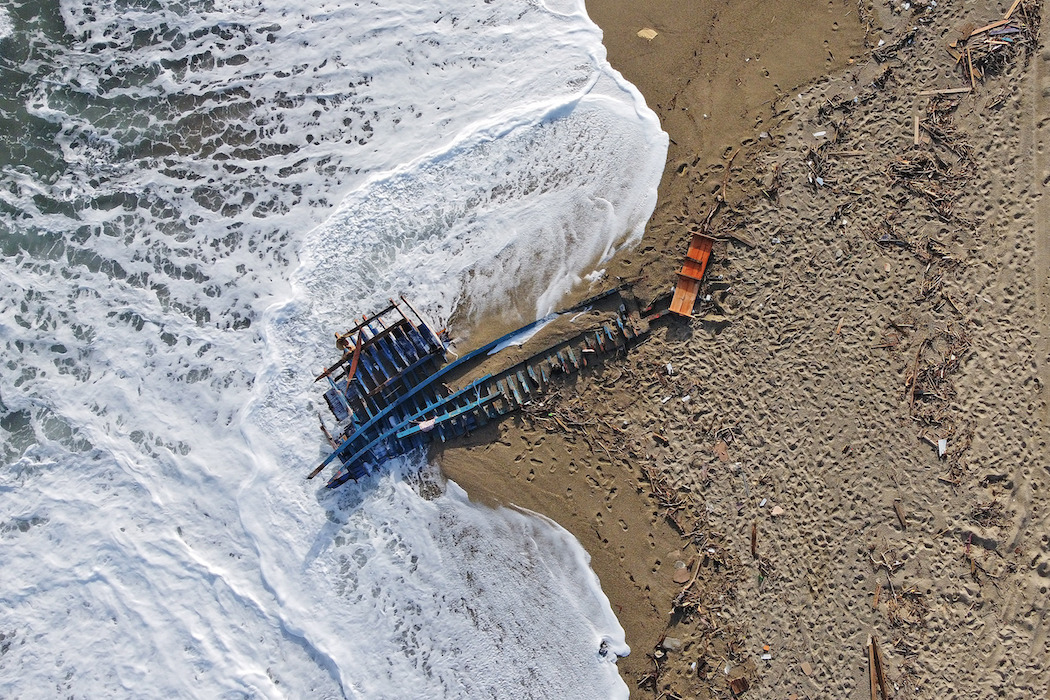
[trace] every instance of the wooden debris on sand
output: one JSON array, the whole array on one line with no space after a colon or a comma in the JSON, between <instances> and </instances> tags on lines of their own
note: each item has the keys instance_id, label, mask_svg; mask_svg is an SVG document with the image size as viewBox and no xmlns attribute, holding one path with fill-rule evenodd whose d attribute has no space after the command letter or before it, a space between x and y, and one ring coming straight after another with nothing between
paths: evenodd
<instances>
[{"instance_id":1,"label":"wooden debris on sand","mask_svg":"<svg viewBox=\"0 0 1050 700\"><path fill-rule=\"evenodd\" d=\"M956 196L968 172L965 164L948 162L933 152L920 151L897 157L890 167L889 171L893 184L924 198L943 221L951 221Z\"/></svg>"},{"instance_id":2,"label":"wooden debris on sand","mask_svg":"<svg viewBox=\"0 0 1050 700\"><path fill-rule=\"evenodd\" d=\"M869 676L871 700L889 700L885 676L884 662L876 639L873 635L869 635L868 640L867 647L869 667Z\"/></svg>"},{"instance_id":3,"label":"wooden debris on sand","mask_svg":"<svg viewBox=\"0 0 1050 700\"><path fill-rule=\"evenodd\" d=\"M739 152L739 148L729 157L721 185L714 204L701 224L693 233L683 266L678 276L678 280L670 306L670 311L680 316L691 318L702 279L711 255L712 246L715 240L711 231L711 225L714 218L726 202L726 192L733 162ZM729 227L723 233L749 246L754 246L755 242L748 233Z\"/></svg>"},{"instance_id":4,"label":"wooden debris on sand","mask_svg":"<svg viewBox=\"0 0 1050 700\"><path fill-rule=\"evenodd\" d=\"M969 31L962 39L952 42L949 46L972 89L976 90L977 82L1002 73L1021 53L1027 61L1038 46L1038 33L1041 20L1042 4L1041 0L1015 0L1004 17Z\"/></svg>"},{"instance_id":5,"label":"wooden debris on sand","mask_svg":"<svg viewBox=\"0 0 1050 700\"><path fill-rule=\"evenodd\" d=\"M675 289L670 308L673 313L686 317L691 317L702 279L710 257L713 240L704 234L694 233Z\"/></svg>"},{"instance_id":6,"label":"wooden debris on sand","mask_svg":"<svg viewBox=\"0 0 1050 700\"><path fill-rule=\"evenodd\" d=\"M894 58L900 49L913 43L918 30L913 28L896 41L882 46L873 51L872 56L877 63L884 63L892 58Z\"/></svg>"},{"instance_id":7,"label":"wooden debris on sand","mask_svg":"<svg viewBox=\"0 0 1050 700\"><path fill-rule=\"evenodd\" d=\"M907 529L907 525L904 512L902 507L900 501L894 501L893 506L896 515L901 526L902 531Z\"/></svg>"}]
</instances>

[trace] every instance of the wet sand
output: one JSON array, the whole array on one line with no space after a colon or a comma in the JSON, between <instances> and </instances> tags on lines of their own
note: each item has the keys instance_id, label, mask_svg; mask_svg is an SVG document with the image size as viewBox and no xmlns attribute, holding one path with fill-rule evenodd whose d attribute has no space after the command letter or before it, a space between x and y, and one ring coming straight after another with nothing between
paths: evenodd
<instances>
[{"instance_id":1,"label":"wet sand","mask_svg":"<svg viewBox=\"0 0 1050 700\"><path fill-rule=\"evenodd\" d=\"M1046 239L1050 69L1045 30L1026 67L1023 51L981 77L973 94L921 95L970 85L947 51L950 42L1001 17L1009 8L990 3L905 10L844 3L739 3L715 8L603 0L587 7L604 32L611 63L640 88L672 139L657 208L641 244L607 266L613 276L636 278L643 298L670 290L691 232L701 227L728 170L727 204L711 224L719 236L694 320L663 322L629 355L585 371L531 414L506 421L439 455L444 471L476 499L531 508L563 524L584 546L633 647L620 670L635 696L728 697L734 679L747 697L869 698L867 638L878 638L893 697L1042 697L1050 685L1050 642L1045 623L1050 572L1047 371L1050 246ZM645 27L659 32L651 41L636 36ZM1035 2L1018 9L1034 22Z\"/></svg>"}]
</instances>

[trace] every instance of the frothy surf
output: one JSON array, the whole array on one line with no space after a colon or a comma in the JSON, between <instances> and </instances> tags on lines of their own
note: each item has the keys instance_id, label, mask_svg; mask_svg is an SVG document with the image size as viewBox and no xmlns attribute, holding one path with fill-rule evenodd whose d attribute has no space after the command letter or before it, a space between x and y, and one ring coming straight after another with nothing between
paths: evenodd
<instances>
[{"instance_id":1,"label":"frothy surf","mask_svg":"<svg viewBox=\"0 0 1050 700\"><path fill-rule=\"evenodd\" d=\"M417 476L422 457L332 494L301 479L322 451L309 377L332 353L323 341L350 318L403 291L441 322L465 299L476 309L496 309L512 294L540 317L585 271L639 234L653 206L667 141L636 91L606 65L598 31L577 2L361 4L84 2L64 2L9 6L0 17L0 78L12 88L0 97L0 334L6 354L0 369L0 535L5 549L0 680L4 695L193 695L409 697L471 696L582 697L626 695L613 659L626 651L622 633L578 543L557 525L531 514L474 507L454 484L434 495Z\"/></svg>"}]
</instances>

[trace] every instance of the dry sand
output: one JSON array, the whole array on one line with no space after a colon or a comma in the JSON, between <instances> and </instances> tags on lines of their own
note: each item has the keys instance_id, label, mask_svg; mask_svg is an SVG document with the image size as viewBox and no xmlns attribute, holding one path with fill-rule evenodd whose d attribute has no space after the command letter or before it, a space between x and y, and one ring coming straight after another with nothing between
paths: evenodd
<instances>
[{"instance_id":1,"label":"dry sand","mask_svg":"<svg viewBox=\"0 0 1050 700\"><path fill-rule=\"evenodd\" d=\"M930 117L931 98L918 92L968 85L945 48L962 32L1001 18L1010 6L982 2L901 10L895 5L738 3L714 10L672 4L599 0L588 9L605 30L611 62L645 93L673 140L656 213L641 245L609 268L625 276L643 274L642 293L668 290L689 236L709 212L733 150L727 202L712 229L754 239L754 248L731 241L717 244L697 314L725 322L666 322L629 355L584 372L543 404L441 455L443 469L474 497L541 511L572 531L585 547L634 649L619 667L636 697L731 697L730 680L747 680L746 698L870 698L866 639L875 634L885 657L891 698L1050 697L1048 448L1050 205L1043 195L1050 178L1050 57L1045 28L1029 62L1022 54ZM916 114L943 137L913 145ZM635 34L645 26L660 32L650 43ZM936 443L946 438L947 453L939 458Z\"/></svg>"}]
</instances>

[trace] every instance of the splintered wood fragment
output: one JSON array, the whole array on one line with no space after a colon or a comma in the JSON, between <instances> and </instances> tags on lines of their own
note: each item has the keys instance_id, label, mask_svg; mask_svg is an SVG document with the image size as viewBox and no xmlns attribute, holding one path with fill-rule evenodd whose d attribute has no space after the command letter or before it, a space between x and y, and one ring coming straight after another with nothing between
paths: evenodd
<instances>
[{"instance_id":1,"label":"splintered wood fragment","mask_svg":"<svg viewBox=\"0 0 1050 700\"><path fill-rule=\"evenodd\" d=\"M972 54L971 50L967 47L966 54L966 59L967 57L969 75L972 89L976 91L976 85L974 72L972 60Z\"/></svg>"},{"instance_id":2,"label":"splintered wood fragment","mask_svg":"<svg viewBox=\"0 0 1050 700\"><path fill-rule=\"evenodd\" d=\"M1014 0L1014 1L1008 11L1004 16L1004 21L1008 21L1021 2L1021 0Z\"/></svg>"},{"instance_id":3,"label":"splintered wood fragment","mask_svg":"<svg viewBox=\"0 0 1050 700\"><path fill-rule=\"evenodd\" d=\"M925 338L924 340L920 342L911 373L909 376L910 387L909 406L909 414L914 410L915 397L915 393L918 377L918 368L922 350L926 342Z\"/></svg>"},{"instance_id":4,"label":"splintered wood fragment","mask_svg":"<svg viewBox=\"0 0 1050 700\"><path fill-rule=\"evenodd\" d=\"M730 177L732 164L741 149L737 148L731 155L726 166L720 192L717 197L717 200L721 202L725 202L727 188Z\"/></svg>"},{"instance_id":5,"label":"splintered wood fragment","mask_svg":"<svg viewBox=\"0 0 1050 700\"><path fill-rule=\"evenodd\" d=\"M757 244L755 239L750 234L743 230L733 229L734 230L725 231L723 235L730 237L749 247L755 247Z\"/></svg>"},{"instance_id":6,"label":"splintered wood fragment","mask_svg":"<svg viewBox=\"0 0 1050 700\"><path fill-rule=\"evenodd\" d=\"M906 530L907 526L905 518L905 514L901 505L899 501L894 501L893 506L897 517L900 523L902 530Z\"/></svg>"},{"instance_id":7,"label":"splintered wood fragment","mask_svg":"<svg viewBox=\"0 0 1050 700\"><path fill-rule=\"evenodd\" d=\"M918 146L920 141L919 117L918 114L913 114L913 145Z\"/></svg>"},{"instance_id":8,"label":"splintered wood fragment","mask_svg":"<svg viewBox=\"0 0 1050 700\"><path fill-rule=\"evenodd\" d=\"M873 609L877 609L879 601L881 590L881 583L877 583L873 599Z\"/></svg>"},{"instance_id":9,"label":"splintered wood fragment","mask_svg":"<svg viewBox=\"0 0 1050 700\"><path fill-rule=\"evenodd\" d=\"M1001 26L1007 24L1009 14L1013 11L1012 7L1006 18L990 23L971 32L968 38L971 38L977 35ZM1017 3L1016 1L1013 6L1016 7Z\"/></svg>"},{"instance_id":10,"label":"splintered wood fragment","mask_svg":"<svg viewBox=\"0 0 1050 700\"><path fill-rule=\"evenodd\" d=\"M695 570L692 577L682 591L688 591L694 584L698 578L699 572L701 568L703 560L702 557L698 557Z\"/></svg>"},{"instance_id":11,"label":"splintered wood fragment","mask_svg":"<svg viewBox=\"0 0 1050 700\"><path fill-rule=\"evenodd\" d=\"M757 559L757 524L753 524L751 531L751 551L753 558Z\"/></svg>"},{"instance_id":12,"label":"splintered wood fragment","mask_svg":"<svg viewBox=\"0 0 1050 700\"><path fill-rule=\"evenodd\" d=\"M941 89L921 91L917 94L921 96L940 95L945 95L969 93L972 91L972 87L963 87L959 88Z\"/></svg>"},{"instance_id":13,"label":"splintered wood fragment","mask_svg":"<svg viewBox=\"0 0 1050 700\"><path fill-rule=\"evenodd\" d=\"M835 332L836 335L841 335L844 321L846 317L841 317L836 327Z\"/></svg>"},{"instance_id":14,"label":"splintered wood fragment","mask_svg":"<svg viewBox=\"0 0 1050 700\"><path fill-rule=\"evenodd\" d=\"M886 683L884 663L881 651L878 645L877 638L872 636L872 647L874 654L876 669L876 678L883 700L889 700L889 697Z\"/></svg>"},{"instance_id":15,"label":"splintered wood fragment","mask_svg":"<svg viewBox=\"0 0 1050 700\"><path fill-rule=\"evenodd\" d=\"M669 445L669 440L663 435L653 431L652 435L655 439L665 445Z\"/></svg>"},{"instance_id":16,"label":"splintered wood fragment","mask_svg":"<svg viewBox=\"0 0 1050 700\"><path fill-rule=\"evenodd\" d=\"M870 696L871 700L879 700L878 695L876 664L875 654L873 642L873 639L869 634L867 646L867 651L869 667L869 676Z\"/></svg>"}]
</instances>

